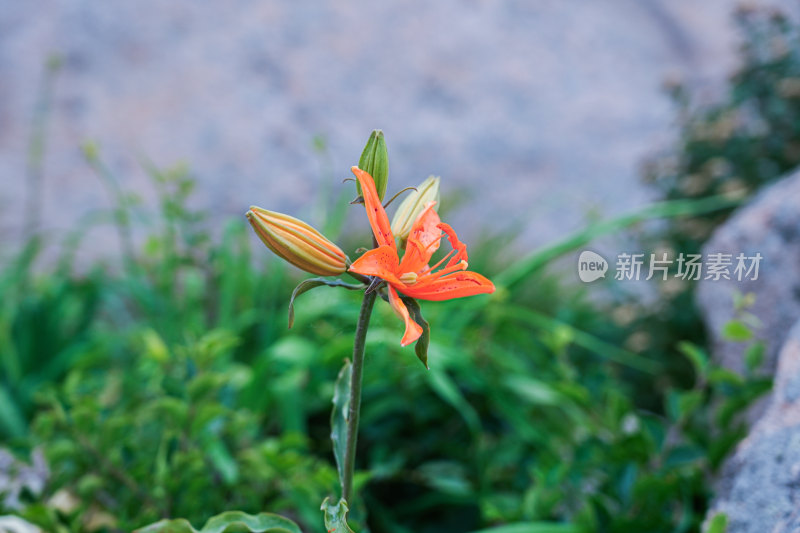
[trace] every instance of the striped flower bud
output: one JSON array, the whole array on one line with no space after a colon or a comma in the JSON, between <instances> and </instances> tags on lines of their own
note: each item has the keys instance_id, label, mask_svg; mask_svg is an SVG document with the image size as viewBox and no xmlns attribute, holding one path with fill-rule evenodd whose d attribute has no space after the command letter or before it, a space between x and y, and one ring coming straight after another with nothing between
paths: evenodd
<instances>
[{"instance_id":1,"label":"striped flower bud","mask_svg":"<svg viewBox=\"0 0 800 533\"><path fill-rule=\"evenodd\" d=\"M346 269L347 258L340 248L315 229L303 221L287 215L252 206L246 215L257 234L264 244L277 255L297 267L311 273L324 276L335 276L344 273Z\"/></svg>"},{"instance_id":2,"label":"striped flower bud","mask_svg":"<svg viewBox=\"0 0 800 533\"><path fill-rule=\"evenodd\" d=\"M359 162L358 167L372 176L379 197L382 201L386 191L388 180L388 153L384 135L381 130L374 130L371 134L362 152ZM359 195L363 194L360 187L357 183L357 190Z\"/></svg>"},{"instance_id":3,"label":"striped flower bud","mask_svg":"<svg viewBox=\"0 0 800 533\"><path fill-rule=\"evenodd\" d=\"M411 191L398 208L393 218L391 225L391 230L395 237L400 239L403 247L414 223L429 202L434 201L438 204L439 198L439 191L440 177L430 176L418 186L416 191Z\"/></svg>"}]
</instances>

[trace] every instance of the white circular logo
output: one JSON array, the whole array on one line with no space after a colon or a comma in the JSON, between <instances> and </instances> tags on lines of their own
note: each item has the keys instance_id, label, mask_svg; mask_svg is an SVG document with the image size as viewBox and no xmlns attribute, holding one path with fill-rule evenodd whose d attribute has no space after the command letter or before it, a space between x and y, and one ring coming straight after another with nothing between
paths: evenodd
<instances>
[{"instance_id":1,"label":"white circular logo","mask_svg":"<svg viewBox=\"0 0 800 533\"><path fill-rule=\"evenodd\" d=\"M578 261L578 274L581 281L588 283L604 277L608 269L608 263L603 257L592 251L586 250L580 253Z\"/></svg>"}]
</instances>

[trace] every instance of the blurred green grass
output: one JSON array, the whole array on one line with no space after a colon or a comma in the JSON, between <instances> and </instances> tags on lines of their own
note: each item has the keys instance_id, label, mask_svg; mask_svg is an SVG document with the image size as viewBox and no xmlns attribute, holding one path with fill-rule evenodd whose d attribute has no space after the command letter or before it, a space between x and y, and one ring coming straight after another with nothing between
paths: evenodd
<instances>
[{"instance_id":1,"label":"blurred green grass","mask_svg":"<svg viewBox=\"0 0 800 533\"><path fill-rule=\"evenodd\" d=\"M298 276L259 246L243 220L230 221L217 241L204 231L203 215L188 208L193 183L185 167L162 171L149 168L161 198L153 213L119 193L111 214L94 220L116 224L122 239L138 219L151 231L140 248L128 247L118 269L99 264L77 273L72 259L86 227L69 238L60 259L49 265L35 263L43 242L36 238L1 273L0 348L2 355L0 430L6 445L20 452L42 447L52 472L42 494L29 494L23 515L54 531L127 531L166 516L185 517L197 524L226 509L282 512L312 531L319 528L319 501L336 490L328 423L334 380L344 358L349 357L359 298L348 291L318 289L297 299L295 329L287 330L286 304ZM515 258L507 240L493 239L471 246L471 266L498 280L497 294L456 302L425 302L423 310L433 329L428 372L410 350L399 348L400 325L387 305L379 305L368 338L357 484L366 503L352 515L375 532L464 532L507 523L525 531L690 531L698 528L708 493L707 476L742 433L740 424L719 425L719 403L741 405L766 387L758 380L713 381L709 369L697 367L695 384L684 379L688 358L676 365L677 351L635 353L622 346L632 332L587 298L581 287L566 285L546 265L600 235L621 230L655 216L675 216L714 210L731 204L723 197L699 202L677 201L596 226L529 256ZM56 510L51 497L65 491L79 502L73 509ZM104 173L98 153L88 153L90 163Z\"/></svg>"},{"instance_id":2,"label":"blurred green grass","mask_svg":"<svg viewBox=\"0 0 800 533\"><path fill-rule=\"evenodd\" d=\"M661 297L652 308L610 286L603 298L590 298L584 288L565 282L556 259L605 235L637 231L644 246L695 252L715 226L748 195L797 166L800 59L797 27L778 12L747 9L739 13L744 39L742 67L720 105L693 110L682 88L673 93L680 106L681 143L646 172L667 201L618 219L605 221L524 257L516 253L508 236L490 236L470 246L470 267L497 281L496 294L453 302L422 302L432 329L429 372L399 342L401 326L387 306L378 304L368 338L357 482L364 503L351 511L358 530L378 533L693 532L700 531L716 470L746 430L739 414L770 385L755 373L763 348L753 343L746 352L750 371L743 377L713 365L705 351L705 334L688 287ZM119 188L94 145L86 145L84 154L114 202L110 209L90 214L61 244L42 241L33 218L27 246L0 266L0 439L21 458L42 449L52 470L42 490L25 489L22 508L10 508L9 488L0 484L0 513L19 513L49 531L127 531L166 516L187 518L197 525L226 509L281 512L298 521L307 532L321 530L320 500L337 492L328 419L335 376L350 351L359 298L348 291L318 289L297 299L295 329L286 330L286 303L301 275L269 256L240 219L228 222L218 238L207 233L204 214L190 209L193 183L186 168L160 169L145 163L160 198L152 209ZM124 252L114 267L100 261L77 269L74 260L88 232L98 224L114 225ZM29 166L29 204L40 184L48 92L45 86L35 123ZM312 209L328 236L339 236L347 203L325 201L342 188L323 192ZM333 175L322 138L314 143L327 178ZM369 241L366 234L341 242L348 253ZM56 261L41 262L41 252L58 244L62 251ZM739 322L727 329L747 343L746 325ZM668 220L652 232L645 223L656 217ZM148 234L140 246L131 236L135 232Z\"/></svg>"}]
</instances>

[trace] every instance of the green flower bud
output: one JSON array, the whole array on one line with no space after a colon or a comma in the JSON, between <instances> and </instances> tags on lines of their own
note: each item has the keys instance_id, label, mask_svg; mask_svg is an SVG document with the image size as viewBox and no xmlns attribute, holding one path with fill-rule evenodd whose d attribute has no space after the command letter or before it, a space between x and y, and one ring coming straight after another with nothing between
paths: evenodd
<instances>
[{"instance_id":1,"label":"green flower bud","mask_svg":"<svg viewBox=\"0 0 800 533\"><path fill-rule=\"evenodd\" d=\"M311 226L300 220L285 214L270 211L252 206L246 215L257 234L264 244L276 254L288 262L301 269L314 274L325 276L334 276L342 274L346 270L347 258L340 248Z\"/></svg>"},{"instance_id":2,"label":"green flower bud","mask_svg":"<svg viewBox=\"0 0 800 533\"><path fill-rule=\"evenodd\" d=\"M391 229L394 236L400 239L402 246L405 246L405 242L409 234L414 223L429 202L434 201L438 204L439 200L439 193L440 177L430 176L418 186L416 191L410 192L400 205L395 214L391 223Z\"/></svg>"},{"instance_id":3,"label":"green flower bud","mask_svg":"<svg viewBox=\"0 0 800 533\"><path fill-rule=\"evenodd\" d=\"M383 200L387 186L389 166L388 161L388 153L383 132L380 130L373 130L359 160L358 168L368 173L373 178L379 198ZM362 194L361 187L357 184L358 194Z\"/></svg>"}]
</instances>

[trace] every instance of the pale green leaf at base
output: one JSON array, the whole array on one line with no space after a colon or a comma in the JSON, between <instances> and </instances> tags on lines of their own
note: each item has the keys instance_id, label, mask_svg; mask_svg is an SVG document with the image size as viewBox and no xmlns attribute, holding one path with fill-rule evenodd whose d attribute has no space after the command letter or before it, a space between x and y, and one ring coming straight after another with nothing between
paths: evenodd
<instances>
[{"instance_id":1,"label":"pale green leaf at base","mask_svg":"<svg viewBox=\"0 0 800 533\"><path fill-rule=\"evenodd\" d=\"M341 498L337 504L330 503L330 498L326 498L321 505L321 509L324 513L324 522L327 533L354 533L352 529L348 526L346 521L347 515L349 509L345 500Z\"/></svg>"},{"instance_id":2,"label":"pale green leaf at base","mask_svg":"<svg viewBox=\"0 0 800 533\"><path fill-rule=\"evenodd\" d=\"M268 513L261 513L257 515L251 515L238 511L229 511L211 518L200 531L194 529L188 521L184 519L163 520L135 531L134 533L303 533L293 521L279 515Z\"/></svg>"}]
</instances>

